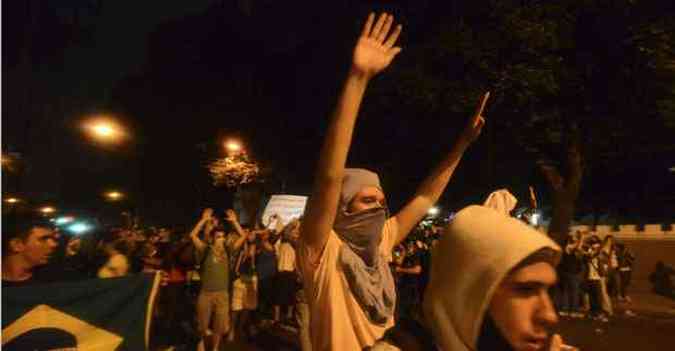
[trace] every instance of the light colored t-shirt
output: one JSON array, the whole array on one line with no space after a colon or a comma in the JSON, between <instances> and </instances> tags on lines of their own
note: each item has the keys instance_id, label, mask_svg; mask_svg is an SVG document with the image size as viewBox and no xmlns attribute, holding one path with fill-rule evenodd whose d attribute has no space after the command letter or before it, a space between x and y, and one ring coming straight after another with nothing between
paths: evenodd
<instances>
[{"instance_id":1,"label":"light colored t-shirt","mask_svg":"<svg viewBox=\"0 0 675 351\"><path fill-rule=\"evenodd\" d=\"M296 265L296 254L294 249L291 244L284 242L279 247L278 254L278 268L277 266L279 272L290 272L295 271Z\"/></svg>"},{"instance_id":2,"label":"light colored t-shirt","mask_svg":"<svg viewBox=\"0 0 675 351\"><path fill-rule=\"evenodd\" d=\"M597 256L589 260L588 265L588 280L601 280L601 277L596 267L599 267L600 261Z\"/></svg>"},{"instance_id":3,"label":"light colored t-shirt","mask_svg":"<svg viewBox=\"0 0 675 351\"><path fill-rule=\"evenodd\" d=\"M303 284L310 309L310 320L311 342L313 350L360 350L367 346L371 346L381 337L387 329L394 325L394 321L391 317L385 325L372 324L351 292L343 270L338 261L340 249L345 244L334 231L331 231L327 242L319 258L314 262L310 262L306 247L301 243L298 253L297 264L303 278ZM388 263L391 259L391 255L397 231L395 219L391 218L385 223L379 248L381 254Z\"/></svg>"}]
</instances>

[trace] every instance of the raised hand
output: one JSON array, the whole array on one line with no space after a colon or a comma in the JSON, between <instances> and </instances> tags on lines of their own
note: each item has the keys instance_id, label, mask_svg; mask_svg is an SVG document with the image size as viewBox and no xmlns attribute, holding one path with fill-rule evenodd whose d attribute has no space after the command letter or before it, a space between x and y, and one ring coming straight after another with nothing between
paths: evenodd
<instances>
[{"instance_id":1,"label":"raised hand","mask_svg":"<svg viewBox=\"0 0 675 351\"><path fill-rule=\"evenodd\" d=\"M390 33L394 20L393 16L385 13L381 14L377 22L373 25L375 16L372 12L368 17L356 46L354 50L352 68L353 72L365 75L367 77L371 77L378 73L388 66L396 55L401 51L400 47L393 46L400 35L402 28L400 24L395 27Z\"/></svg>"},{"instance_id":2,"label":"raised hand","mask_svg":"<svg viewBox=\"0 0 675 351\"><path fill-rule=\"evenodd\" d=\"M465 143L471 143L477 139L480 134L485 123L485 119L482 115L484 109L487 101L491 93L486 92L482 97L480 102L473 117L469 121L467 125L462 133L461 138Z\"/></svg>"},{"instance_id":3,"label":"raised hand","mask_svg":"<svg viewBox=\"0 0 675 351\"><path fill-rule=\"evenodd\" d=\"M202 220L208 221L209 220L212 218L213 211L211 208L207 208L203 210L202 216Z\"/></svg>"},{"instance_id":4,"label":"raised hand","mask_svg":"<svg viewBox=\"0 0 675 351\"><path fill-rule=\"evenodd\" d=\"M229 222L234 223L232 222L237 222L237 216L234 210L230 209L229 209L225 211L225 219Z\"/></svg>"}]
</instances>

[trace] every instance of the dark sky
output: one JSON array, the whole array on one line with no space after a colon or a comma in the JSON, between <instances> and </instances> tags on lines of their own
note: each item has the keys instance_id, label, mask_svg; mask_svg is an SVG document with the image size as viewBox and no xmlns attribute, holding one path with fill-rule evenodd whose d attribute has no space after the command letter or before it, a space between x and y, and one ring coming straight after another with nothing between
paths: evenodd
<instances>
[{"instance_id":1,"label":"dark sky","mask_svg":"<svg viewBox=\"0 0 675 351\"><path fill-rule=\"evenodd\" d=\"M389 2L383 7L374 2L344 1L317 2L241 1L138 2L78 0L65 9L62 2L13 2L3 5L3 151L21 152L25 165L20 176L4 176L3 193L14 192L37 203L52 202L60 207L117 210L131 206L150 222L182 224L194 217L198 209L205 205L223 208L230 205L231 191L212 187L204 164L222 154L221 141L228 136L239 136L256 159L273 170L266 187L266 191L307 194L326 123L349 62L351 49L362 20L369 10L385 9L394 12L406 27L401 44L427 36L428 22L436 18L429 1ZM393 208L398 208L414 191L416 186L449 149L468 116L429 116L392 106L374 111L367 95L354 138L349 164L380 171ZM499 148L490 158L485 134L467 153L441 202L445 208L454 209L480 200L497 187L507 187L525 203L528 183L535 185L544 205L548 196L547 188L535 166L533 157L520 148L498 128L489 133ZM625 214L636 208L661 219L674 198L661 195L675 192L674 174L668 172L668 158L657 154L652 159L624 161L620 175L609 170L594 171L584 190L585 198L600 198L599 203ZM133 136L130 142L114 148L91 144L76 127L85 115L96 112L112 113L127 125ZM110 188L120 189L131 195L123 204L101 204L99 193ZM395 84L384 75L371 84ZM654 204L649 193L660 193ZM488 128L492 117L488 108Z\"/></svg>"}]
</instances>

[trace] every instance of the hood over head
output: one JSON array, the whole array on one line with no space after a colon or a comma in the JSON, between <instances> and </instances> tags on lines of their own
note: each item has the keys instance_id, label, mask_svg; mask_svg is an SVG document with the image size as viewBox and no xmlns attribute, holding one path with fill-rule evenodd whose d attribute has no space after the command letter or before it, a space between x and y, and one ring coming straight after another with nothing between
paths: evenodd
<instances>
[{"instance_id":1,"label":"hood over head","mask_svg":"<svg viewBox=\"0 0 675 351\"><path fill-rule=\"evenodd\" d=\"M435 340L443 351L475 350L483 321L493 295L496 289L509 272L528 256L544 248L553 249L557 254L553 263L557 264L560 257L560 247L544 234L515 219L486 207L473 205L460 210L448 226L432 252L430 280L426 289L423 307L425 322L432 332Z\"/></svg>"}]
</instances>

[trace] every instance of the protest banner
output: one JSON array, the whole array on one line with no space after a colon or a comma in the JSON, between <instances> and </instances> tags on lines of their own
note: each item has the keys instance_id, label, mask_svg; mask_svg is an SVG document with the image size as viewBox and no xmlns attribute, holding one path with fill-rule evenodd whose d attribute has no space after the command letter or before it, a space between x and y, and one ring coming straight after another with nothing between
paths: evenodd
<instances>
[{"instance_id":1,"label":"protest banner","mask_svg":"<svg viewBox=\"0 0 675 351\"><path fill-rule=\"evenodd\" d=\"M272 195L263 213L262 222L265 226L275 223L270 223L270 217L275 214L279 215L280 219L284 225L288 224L291 220L301 217L304 212L308 197L304 196L288 195Z\"/></svg>"}]
</instances>

